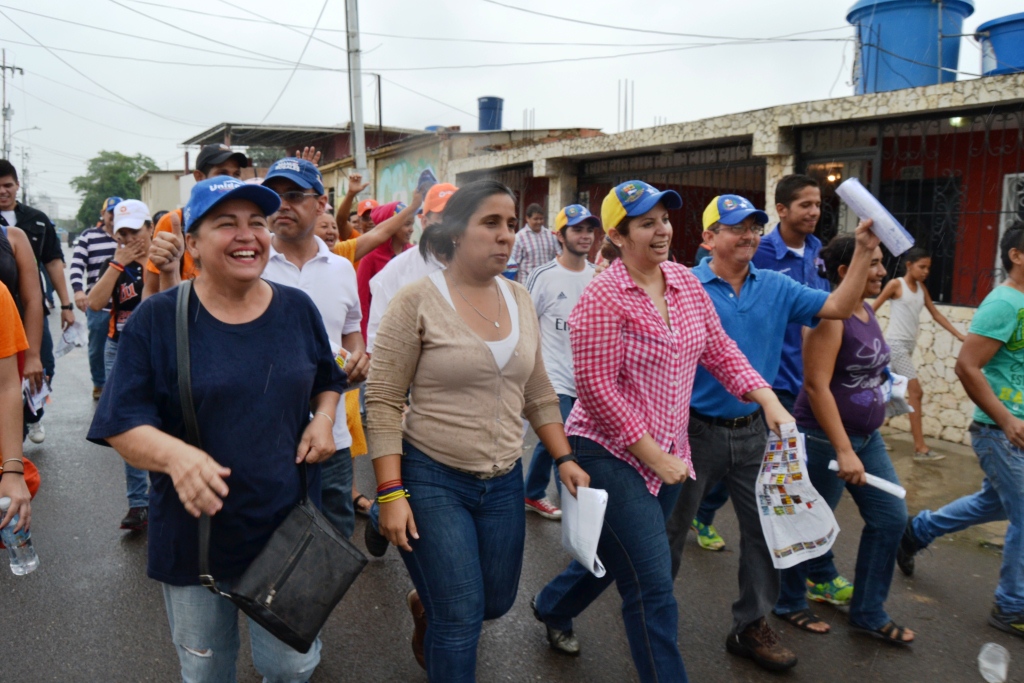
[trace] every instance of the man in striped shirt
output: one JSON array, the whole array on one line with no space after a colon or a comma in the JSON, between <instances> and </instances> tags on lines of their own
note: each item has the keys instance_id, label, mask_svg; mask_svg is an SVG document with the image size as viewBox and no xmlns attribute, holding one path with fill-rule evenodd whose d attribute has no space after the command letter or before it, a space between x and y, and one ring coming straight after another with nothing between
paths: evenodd
<instances>
[{"instance_id":1,"label":"man in striped shirt","mask_svg":"<svg viewBox=\"0 0 1024 683\"><path fill-rule=\"evenodd\" d=\"M93 384L93 399L98 400L105 384L104 352L110 318L109 307L101 311L90 311L87 302L87 295L100 277L116 251L117 243L112 236L113 212L115 205L123 200L119 197L110 197L105 200L101 214L102 224L84 231L76 242L73 254L70 276L76 306L86 313L89 338L88 355Z\"/></svg>"},{"instance_id":2,"label":"man in striped shirt","mask_svg":"<svg viewBox=\"0 0 1024 683\"><path fill-rule=\"evenodd\" d=\"M540 265L547 263L561 253L561 246L555 234L544 226L544 210L539 204L531 204L526 211L526 226L517 233L510 260L518 264L517 281L525 285L531 272Z\"/></svg>"}]
</instances>

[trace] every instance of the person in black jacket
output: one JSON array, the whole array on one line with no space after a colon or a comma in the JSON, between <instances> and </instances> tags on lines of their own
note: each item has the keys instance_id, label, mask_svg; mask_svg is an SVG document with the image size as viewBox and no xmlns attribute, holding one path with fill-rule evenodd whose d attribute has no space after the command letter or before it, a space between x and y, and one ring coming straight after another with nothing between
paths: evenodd
<instances>
[{"instance_id":1,"label":"person in black jacket","mask_svg":"<svg viewBox=\"0 0 1024 683\"><path fill-rule=\"evenodd\" d=\"M16 168L8 160L0 159L0 226L18 226L28 237L41 272L45 269L45 273L51 282L60 300L62 329L66 329L75 322L74 307L69 296L64 275L64 258L59 239L52 221L42 212L17 201L17 194L20 187ZM55 360L53 354L53 344L48 324L44 320L42 343L40 348L44 374L47 382L51 381L55 371ZM45 433L39 421L43 415L41 411L35 415L26 415L26 421L29 425L29 437L35 443L42 443ZM44 301L44 315L50 314Z\"/></svg>"}]
</instances>

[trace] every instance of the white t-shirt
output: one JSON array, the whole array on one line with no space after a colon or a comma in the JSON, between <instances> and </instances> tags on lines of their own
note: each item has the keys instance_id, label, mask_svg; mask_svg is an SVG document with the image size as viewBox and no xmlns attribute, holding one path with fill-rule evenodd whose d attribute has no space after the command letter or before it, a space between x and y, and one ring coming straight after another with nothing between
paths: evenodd
<instances>
[{"instance_id":1,"label":"white t-shirt","mask_svg":"<svg viewBox=\"0 0 1024 683\"><path fill-rule=\"evenodd\" d=\"M267 281L300 289L310 297L320 313L329 338L332 351L336 356L342 347L342 336L360 331L361 312L355 270L349 260L333 254L319 237L315 237L318 247L317 255L304 264L301 270L271 246L270 256L262 276ZM347 426L345 402L343 397L338 404L333 430L335 446L338 450L351 446L352 438Z\"/></svg>"},{"instance_id":2,"label":"white t-shirt","mask_svg":"<svg viewBox=\"0 0 1024 683\"><path fill-rule=\"evenodd\" d=\"M805 253L806 245L798 248L792 247L787 247L789 251L790 251L797 255L798 257L803 258Z\"/></svg>"},{"instance_id":3,"label":"white t-shirt","mask_svg":"<svg viewBox=\"0 0 1024 683\"><path fill-rule=\"evenodd\" d=\"M577 396L572 353L570 344L568 319L583 291L595 275L595 265L588 261L582 271L572 271L560 265L556 258L534 269L526 283L530 293L538 316L542 354L546 370L555 392L560 395Z\"/></svg>"},{"instance_id":4,"label":"white t-shirt","mask_svg":"<svg viewBox=\"0 0 1024 683\"><path fill-rule=\"evenodd\" d=\"M425 261L418 249L407 249L390 260L370 281L371 301L367 324L366 341L367 352L372 353L377 331L389 303L402 287L443 269L445 267L430 254Z\"/></svg>"},{"instance_id":5,"label":"white t-shirt","mask_svg":"<svg viewBox=\"0 0 1024 683\"><path fill-rule=\"evenodd\" d=\"M16 226L16 215L15 211L11 210L12 211L0 211L0 213L6 221L8 226Z\"/></svg>"},{"instance_id":6,"label":"white t-shirt","mask_svg":"<svg viewBox=\"0 0 1024 683\"><path fill-rule=\"evenodd\" d=\"M505 338L496 342L484 341L492 353L499 370L503 368L512 357L520 335L518 306L508 284L502 276L494 279L500 283L499 288L509 311L512 329L509 335ZM455 305L442 270L429 274L429 278L438 289L447 302L455 309Z\"/></svg>"}]
</instances>

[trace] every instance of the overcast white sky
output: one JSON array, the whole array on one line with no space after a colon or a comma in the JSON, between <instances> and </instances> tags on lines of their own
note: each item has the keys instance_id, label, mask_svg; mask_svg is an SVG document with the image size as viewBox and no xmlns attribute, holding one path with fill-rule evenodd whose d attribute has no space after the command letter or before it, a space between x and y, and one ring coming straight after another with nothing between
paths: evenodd
<instances>
[{"instance_id":1,"label":"overcast white sky","mask_svg":"<svg viewBox=\"0 0 1024 683\"><path fill-rule=\"evenodd\" d=\"M435 123L476 130L476 97L504 97L504 128L522 128L523 109L534 109L536 127L596 127L616 132L618 79L634 79L636 127L651 126L657 116L675 122L774 105L851 94L852 41L843 39L854 36L844 17L853 0L715 0L650 0L628 3L617 0L499 0L505 4L586 21L656 31L717 36L707 39L610 29L537 16L480 0L362 0L360 8L364 71L382 73L384 124L418 129ZM344 0L171 0L0 0L0 46L24 73L8 81L7 96L14 109L13 161L21 167L20 147L29 148L30 191L45 191L60 202L60 217L73 217L79 202L67 183L100 150L148 154L163 168L182 168L181 141L219 122L331 125L349 121L344 45ZM964 33L988 20L1020 10L1020 0L977 0L975 13L964 22ZM960 70L978 74L981 55L974 40L962 41ZM299 68L272 112L322 8L319 27L301 62L322 69ZM366 121L376 122L375 79L365 75ZM800 42L729 44L727 39L768 38L799 33ZM501 67L492 65L600 56L613 58ZM436 69L443 66L472 66L480 68ZM429 95L438 103L401 87Z\"/></svg>"}]
</instances>

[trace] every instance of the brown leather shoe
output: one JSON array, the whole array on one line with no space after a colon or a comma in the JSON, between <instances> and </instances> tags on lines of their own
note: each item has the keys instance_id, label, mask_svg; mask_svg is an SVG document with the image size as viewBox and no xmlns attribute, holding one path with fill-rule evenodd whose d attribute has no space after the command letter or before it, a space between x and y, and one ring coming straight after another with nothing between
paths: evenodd
<instances>
[{"instance_id":1,"label":"brown leather shoe","mask_svg":"<svg viewBox=\"0 0 1024 683\"><path fill-rule=\"evenodd\" d=\"M414 631L411 643L413 652L417 662L424 670L426 669L424 653L424 640L427 627L427 620L424 607L418 595L417 590L413 589L407 595L407 602L414 621Z\"/></svg>"},{"instance_id":2,"label":"brown leather shoe","mask_svg":"<svg viewBox=\"0 0 1024 683\"><path fill-rule=\"evenodd\" d=\"M795 654L780 644L777 634L769 627L765 619L761 619L747 626L742 632L730 634L726 642L727 650L733 655L749 658L764 669L774 671L785 671L797 665L797 658Z\"/></svg>"}]
</instances>

